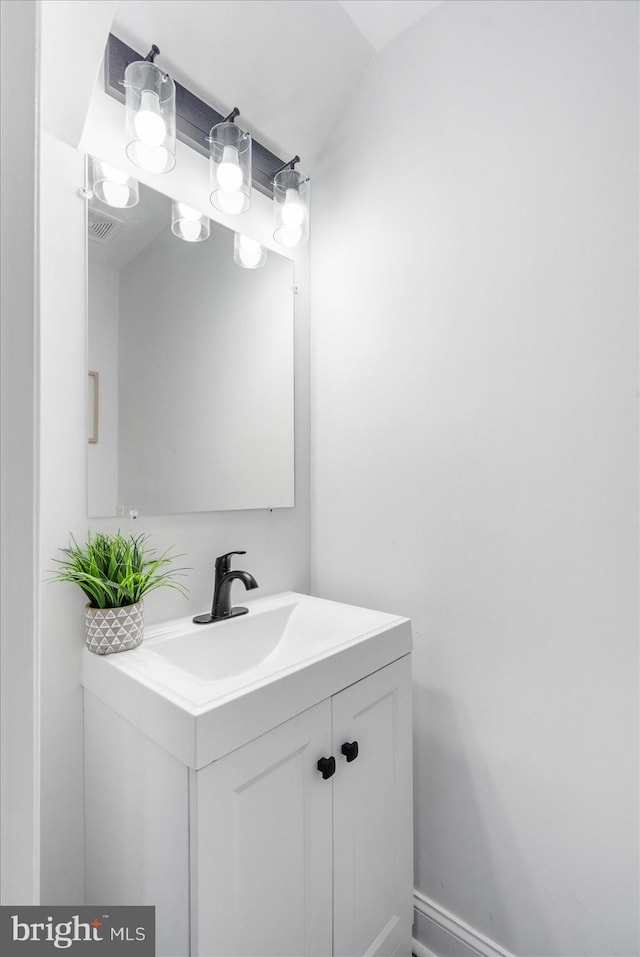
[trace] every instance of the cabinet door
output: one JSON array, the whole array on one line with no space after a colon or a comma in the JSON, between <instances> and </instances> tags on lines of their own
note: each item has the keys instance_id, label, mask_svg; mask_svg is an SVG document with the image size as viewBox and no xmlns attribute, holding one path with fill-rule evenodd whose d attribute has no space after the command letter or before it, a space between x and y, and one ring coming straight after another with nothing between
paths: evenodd
<instances>
[{"instance_id":1,"label":"cabinet door","mask_svg":"<svg viewBox=\"0 0 640 957\"><path fill-rule=\"evenodd\" d=\"M332 946L332 867L331 824L333 779L324 780L316 767L318 759L331 755L331 702L326 700L192 775L192 821L197 822L191 837L192 869L192 954L210 957L288 957L328 957Z\"/></svg>"},{"instance_id":2,"label":"cabinet door","mask_svg":"<svg viewBox=\"0 0 640 957\"><path fill-rule=\"evenodd\" d=\"M334 780L334 953L338 957L389 957L393 954L410 956L413 894L412 830L411 659L408 655L351 686L333 698L333 751L337 764ZM357 742L359 754L349 762L341 752L342 745Z\"/></svg>"}]
</instances>

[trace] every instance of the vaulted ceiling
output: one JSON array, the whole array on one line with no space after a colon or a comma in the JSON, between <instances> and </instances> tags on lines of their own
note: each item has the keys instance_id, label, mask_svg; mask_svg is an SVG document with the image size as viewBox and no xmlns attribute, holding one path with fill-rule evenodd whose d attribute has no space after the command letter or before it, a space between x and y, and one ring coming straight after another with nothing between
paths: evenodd
<instances>
[{"instance_id":1,"label":"vaulted ceiling","mask_svg":"<svg viewBox=\"0 0 640 957\"><path fill-rule=\"evenodd\" d=\"M415 23L442 2L442 0L338 0L362 34L377 52L400 33Z\"/></svg>"}]
</instances>

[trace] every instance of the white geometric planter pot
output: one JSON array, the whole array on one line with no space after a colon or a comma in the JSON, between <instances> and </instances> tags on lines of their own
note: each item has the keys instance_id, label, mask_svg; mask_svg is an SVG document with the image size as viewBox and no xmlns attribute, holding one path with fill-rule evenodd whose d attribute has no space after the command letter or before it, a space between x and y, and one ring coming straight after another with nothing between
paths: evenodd
<instances>
[{"instance_id":1,"label":"white geometric planter pot","mask_svg":"<svg viewBox=\"0 0 640 957\"><path fill-rule=\"evenodd\" d=\"M143 600L134 604L122 607L101 609L86 605L86 638L87 646L91 652L102 655L129 650L138 646L143 638Z\"/></svg>"}]
</instances>

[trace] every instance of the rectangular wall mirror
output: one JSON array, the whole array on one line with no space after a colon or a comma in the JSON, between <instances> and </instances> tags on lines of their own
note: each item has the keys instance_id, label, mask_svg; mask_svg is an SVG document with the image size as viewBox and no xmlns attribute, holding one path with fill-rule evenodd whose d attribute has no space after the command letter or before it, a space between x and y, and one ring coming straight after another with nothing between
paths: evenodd
<instances>
[{"instance_id":1,"label":"rectangular wall mirror","mask_svg":"<svg viewBox=\"0 0 640 957\"><path fill-rule=\"evenodd\" d=\"M294 505L294 263L269 249L264 267L245 269L234 262L234 232L212 221L208 240L188 243L171 232L171 199L140 184L140 202L130 209L116 209L92 199L88 205L88 407L88 437L89 517L127 515L132 509L149 514L283 507Z\"/></svg>"}]
</instances>

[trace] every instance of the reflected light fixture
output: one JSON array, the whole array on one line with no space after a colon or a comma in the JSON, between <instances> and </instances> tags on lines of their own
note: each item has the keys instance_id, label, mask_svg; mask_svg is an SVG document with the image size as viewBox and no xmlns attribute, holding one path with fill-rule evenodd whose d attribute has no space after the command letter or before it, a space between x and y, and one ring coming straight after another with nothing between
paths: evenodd
<instances>
[{"instance_id":1,"label":"reflected light fixture","mask_svg":"<svg viewBox=\"0 0 640 957\"><path fill-rule=\"evenodd\" d=\"M139 188L137 180L112 166L92 156L89 165L89 177L88 182L89 188L95 197L101 202L114 208L129 208L135 206L139 200Z\"/></svg>"},{"instance_id":2,"label":"reflected light fixture","mask_svg":"<svg viewBox=\"0 0 640 957\"><path fill-rule=\"evenodd\" d=\"M173 234L180 239L189 242L201 242L209 238L210 232L210 223L208 218L192 207L178 201L172 201L172 218L171 229Z\"/></svg>"},{"instance_id":3,"label":"reflected light fixture","mask_svg":"<svg viewBox=\"0 0 640 957\"><path fill-rule=\"evenodd\" d=\"M234 215L247 211L251 204L251 192L252 172L251 157L252 147L250 135L235 125L235 119L240 113L236 106L229 115L221 122L212 127L209 137L210 173L211 192L210 199L213 207L225 213Z\"/></svg>"},{"instance_id":4,"label":"reflected light fixture","mask_svg":"<svg viewBox=\"0 0 640 957\"><path fill-rule=\"evenodd\" d=\"M129 64L124 73L126 153L132 164L153 173L169 172L175 166L176 140L176 105L174 80L155 65L154 60L160 49L154 44L146 58Z\"/></svg>"},{"instance_id":5,"label":"reflected light fixture","mask_svg":"<svg viewBox=\"0 0 640 957\"><path fill-rule=\"evenodd\" d=\"M234 260L239 266L249 269L254 269L262 267L266 263L267 253L266 249L255 240L241 233L234 233Z\"/></svg>"},{"instance_id":6,"label":"reflected light fixture","mask_svg":"<svg viewBox=\"0 0 640 957\"><path fill-rule=\"evenodd\" d=\"M276 171L273 178L274 239L281 245L288 248L304 245L309 237L309 214L310 180L293 167L301 160L296 155L292 160Z\"/></svg>"}]
</instances>

